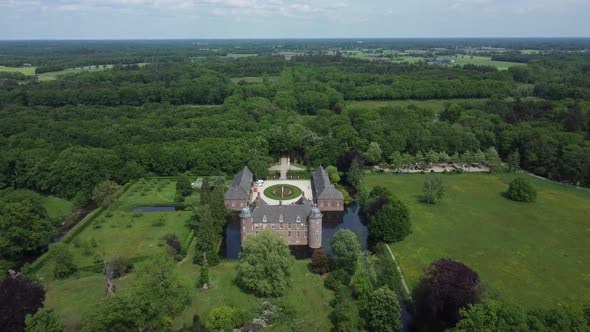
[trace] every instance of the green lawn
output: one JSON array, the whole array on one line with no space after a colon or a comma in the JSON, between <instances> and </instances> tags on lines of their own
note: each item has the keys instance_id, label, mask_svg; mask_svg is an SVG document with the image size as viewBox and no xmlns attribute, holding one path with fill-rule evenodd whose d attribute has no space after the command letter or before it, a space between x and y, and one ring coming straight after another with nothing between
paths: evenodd
<instances>
[{"instance_id":1,"label":"green lawn","mask_svg":"<svg viewBox=\"0 0 590 332\"><path fill-rule=\"evenodd\" d=\"M72 211L73 204L69 201L64 199L53 196L42 196L41 200L43 205L46 209L50 218L57 218L69 215Z\"/></svg>"},{"instance_id":2,"label":"green lawn","mask_svg":"<svg viewBox=\"0 0 590 332\"><path fill-rule=\"evenodd\" d=\"M455 58L456 62L450 65L463 65L470 64L482 66L490 66L495 67L500 70L506 70L510 67L517 66L526 66L526 63L509 62L501 61L495 61L491 60L491 57L479 56L474 56L472 57L467 55L463 57L459 56Z\"/></svg>"},{"instance_id":3,"label":"green lawn","mask_svg":"<svg viewBox=\"0 0 590 332\"><path fill-rule=\"evenodd\" d=\"M258 303L265 300L243 292L234 284L236 261L223 261L217 266L209 268L210 284L210 289L206 290L196 289L195 282L199 275L200 268L189 261L183 264L178 265L178 269L190 290L191 304L172 322L175 329L191 322L194 314L198 314L203 320L207 319L210 309L216 306L227 305L242 309L254 313ZM277 300L288 305L294 309L296 317L303 321L303 330L329 331L332 326L329 316L331 309L328 304L333 297L332 292L323 287L323 279L318 275L310 273L307 267L309 260L296 261L294 268L294 287L284 296ZM103 296L105 287L104 278L101 274L87 274L79 278L47 282L47 294L46 307L54 309L57 313L66 323L68 332L79 330L82 313L87 310ZM120 290L133 282L136 274L132 273L115 281L116 288ZM278 326L275 330L282 331Z\"/></svg>"},{"instance_id":4,"label":"green lawn","mask_svg":"<svg viewBox=\"0 0 590 332\"><path fill-rule=\"evenodd\" d=\"M318 275L310 273L308 269L309 260L297 260L294 267L293 287L282 297L277 300L286 304L294 309L296 318L303 321L303 331L329 331L332 326L329 317L331 309L328 304L333 297L333 293L323 287L323 279ZM222 305L227 305L243 309L253 313L257 304L264 300L253 295L244 293L234 282L236 275L235 268L237 261L222 261L220 265L210 268L209 272L211 288L207 290L195 289L191 294L192 302L174 322L174 327L181 327L184 323L189 324L196 312L202 319L206 319L211 308ZM179 271L191 280L197 280L199 273L198 266L188 263L179 267ZM274 330L281 331L279 327Z\"/></svg>"},{"instance_id":5,"label":"green lawn","mask_svg":"<svg viewBox=\"0 0 590 332\"><path fill-rule=\"evenodd\" d=\"M448 192L440 205L428 206L418 201L425 175L368 175L364 181L369 189L377 185L386 186L409 206L413 224L413 233L403 241L392 246L410 287L415 286L423 270L434 259L448 257L463 262L477 271L491 293L508 302L530 307L538 307L546 303L555 305L568 304L577 305L588 301L590 297L590 252L588 242L590 234L590 192L528 176L538 189L538 201L531 204L514 202L504 197L509 181L517 175L511 174L503 175L471 174L443 176Z\"/></svg>"},{"instance_id":6,"label":"green lawn","mask_svg":"<svg viewBox=\"0 0 590 332\"><path fill-rule=\"evenodd\" d=\"M115 66L112 64L106 64L108 65L89 66L80 67L74 68L68 68L62 71L50 72L42 73L38 75L38 81L49 81L58 79L60 75L61 76L68 74L75 74L85 72L93 72L107 70L112 68ZM148 63L139 63L136 65L144 66ZM34 76L34 70L33 73Z\"/></svg>"},{"instance_id":7,"label":"green lawn","mask_svg":"<svg viewBox=\"0 0 590 332\"><path fill-rule=\"evenodd\" d=\"M444 110L447 103L466 103L477 104L484 103L488 99L437 99L433 100L400 100L378 101L349 101L347 104L349 109L377 109L385 107L405 107L413 105L423 108L431 109L437 112L441 112Z\"/></svg>"},{"instance_id":8,"label":"green lawn","mask_svg":"<svg viewBox=\"0 0 590 332\"><path fill-rule=\"evenodd\" d=\"M19 72L25 74L23 75L28 75L30 76L35 75L35 71L36 67L12 67L0 66L0 72Z\"/></svg>"}]
</instances>

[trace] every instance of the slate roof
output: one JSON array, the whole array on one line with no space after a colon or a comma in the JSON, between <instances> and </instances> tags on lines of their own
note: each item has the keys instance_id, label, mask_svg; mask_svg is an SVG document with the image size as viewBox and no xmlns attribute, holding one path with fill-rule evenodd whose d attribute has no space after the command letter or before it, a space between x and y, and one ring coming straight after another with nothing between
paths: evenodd
<instances>
[{"instance_id":1,"label":"slate roof","mask_svg":"<svg viewBox=\"0 0 590 332\"><path fill-rule=\"evenodd\" d=\"M308 200L303 199L294 204L285 205L254 204L250 213L253 218L253 223L281 223L281 216L282 218L282 223L289 224L306 223L312 210L312 207ZM266 222L264 221L264 217L266 217ZM299 216L299 222L296 221Z\"/></svg>"},{"instance_id":2,"label":"slate roof","mask_svg":"<svg viewBox=\"0 0 590 332\"><path fill-rule=\"evenodd\" d=\"M253 174L246 165L234 178L231 186L226 192L224 196L225 200L248 200L253 179Z\"/></svg>"},{"instance_id":3,"label":"slate roof","mask_svg":"<svg viewBox=\"0 0 590 332\"><path fill-rule=\"evenodd\" d=\"M330 182L328 174L322 166L319 166L313 173L313 180L315 195L315 199L330 199L343 200L343 194L332 184Z\"/></svg>"}]
</instances>

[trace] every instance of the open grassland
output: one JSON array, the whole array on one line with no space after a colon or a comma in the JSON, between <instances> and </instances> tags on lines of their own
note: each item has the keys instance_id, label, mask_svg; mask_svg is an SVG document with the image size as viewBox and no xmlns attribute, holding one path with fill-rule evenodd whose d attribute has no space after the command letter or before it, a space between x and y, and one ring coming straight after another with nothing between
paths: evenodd
<instances>
[{"instance_id":1,"label":"open grassland","mask_svg":"<svg viewBox=\"0 0 590 332\"><path fill-rule=\"evenodd\" d=\"M29 75L30 76L35 75L35 67L12 67L0 66L0 72L19 72L25 75Z\"/></svg>"},{"instance_id":2,"label":"open grassland","mask_svg":"<svg viewBox=\"0 0 590 332\"><path fill-rule=\"evenodd\" d=\"M332 292L324 288L322 279L319 275L310 273L308 269L309 260L297 260L294 266L293 287L289 289L285 295L277 300L294 310L295 316L303 322L301 331L329 331L332 325L328 317L331 309L328 304L333 297ZM216 306L227 305L243 309L249 312L254 312L258 303L265 300L243 292L234 282L236 275L235 268L237 261L222 261L220 265L210 268L209 273L211 288L207 290L195 289L191 293L192 302L174 322L175 328L191 322L193 314L198 314L202 319L206 319L211 308ZM199 268L195 265L187 263L179 267L179 271L190 280L197 280L199 275ZM285 331L284 327L275 326L275 331Z\"/></svg>"},{"instance_id":3,"label":"open grassland","mask_svg":"<svg viewBox=\"0 0 590 332\"><path fill-rule=\"evenodd\" d=\"M191 323L193 315L198 314L205 322L212 307L224 305L239 308L251 313L255 312L258 303L265 300L243 292L235 283L236 272L235 271L236 261L223 261L218 266L209 268L210 289L202 290L195 287L195 282L198 278L200 269L197 265L187 262L178 265L178 269L190 291L191 303L173 322L173 327L178 328ZM309 260L296 261L294 268L293 288L289 289L287 294L276 300L293 309L295 316L302 321L302 331L329 331L332 325L328 317L331 309L328 304L333 297L332 292L323 287L323 279L318 275L310 273L308 269ZM58 281L47 282L47 299L45 304L47 308L54 309L65 322L69 332L79 330L82 313L104 296L104 276L100 274L88 274L76 279L72 278ZM123 289L133 282L136 276L134 272L114 282L118 290ZM284 327L277 326L271 331L285 331Z\"/></svg>"},{"instance_id":4,"label":"open grassland","mask_svg":"<svg viewBox=\"0 0 590 332\"><path fill-rule=\"evenodd\" d=\"M73 68L68 68L64 70L60 71L42 73L37 76L39 81L48 81L57 80L61 76L69 74L76 74L84 72L91 72L102 71L111 69L116 65L110 64L105 65L98 65L88 66ZM146 65L148 63L138 63L137 65L141 67ZM32 74L34 76L34 70Z\"/></svg>"},{"instance_id":5,"label":"open grassland","mask_svg":"<svg viewBox=\"0 0 590 332\"><path fill-rule=\"evenodd\" d=\"M406 107L412 105L422 108L431 109L437 112L441 112L444 111L446 104L455 103L461 103L477 105L484 103L488 99L438 99L436 100L399 100L377 101L349 101L347 104L347 108L351 110L370 110L379 109L385 107Z\"/></svg>"},{"instance_id":6,"label":"open grassland","mask_svg":"<svg viewBox=\"0 0 590 332\"><path fill-rule=\"evenodd\" d=\"M533 182L538 191L537 202L529 204L512 201L502 196L515 174L496 175L480 174L451 175L442 177L447 187L447 194L439 205L432 206L421 203L419 198L424 180L429 175L367 175L365 182L368 189L378 185L386 186L410 208L414 232L403 241L392 246L411 289L416 285L423 270L430 262L438 258L447 257L463 262L479 273L490 294L497 295L503 300L529 308L538 307L546 303L576 305L587 302L590 297L590 247L588 243L590 232L590 192L525 175Z\"/></svg>"},{"instance_id":7,"label":"open grassland","mask_svg":"<svg viewBox=\"0 0 590 332\"><path fill-rule=\"evenodd\" d=\"M53 196L42 196L41 201L44 207L45 207L50 218L55 219L53 218L58 218L69 215L72 211L73 204L69 201L64 199Z\"/></svg>"},{"instance_id":8,"label":"open grassland","mask_svg":"<svg viewBox=\"0 0 590 332\"><path fill-rule=\"evenodd\" d=\"M456 62L450 65L462 65L471 64L481 66L491 66L496 68L499 70L506 70L510 67L517 66L526 66L526 63L509 62L501 61L495 61L491 60L491 57L479 56L469 56L459 56L455 58Z\"/></svg>"}]
</instances>

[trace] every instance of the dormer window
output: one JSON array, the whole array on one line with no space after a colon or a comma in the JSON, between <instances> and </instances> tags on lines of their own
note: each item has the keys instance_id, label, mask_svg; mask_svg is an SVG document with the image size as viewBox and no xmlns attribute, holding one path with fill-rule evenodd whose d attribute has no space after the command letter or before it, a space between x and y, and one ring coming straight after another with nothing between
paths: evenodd
<instances>
[{"instance_id":1,"label":"dormer window","mask_svg":"<svg viewBox=\"0 0 590 332\"><path fill-rule=\"evenodd\" d=\"M282 213L279 217L279 222L282 223L283 223L284 219Z\"/></svg>"},{"instance_id":2,"label":"dormer window","mask_svg":"<svg viewBox=\"0 0 590 332\"><path fill-rule=\"evenodd\" d=\"M301 220L300 216L297 216L296 221L298 224L299 222L300 224Z\"/></svg>"},{"instance_id":3,"label":"dormer window","mask_svg":"<svg viewBox=\"0 0 590 332\"><path fill-rule=\"evenodd\" d=\"M266 215L264 215L262 221L266 223L267 222L267 218Z\"/></svg>"}]
</instances>

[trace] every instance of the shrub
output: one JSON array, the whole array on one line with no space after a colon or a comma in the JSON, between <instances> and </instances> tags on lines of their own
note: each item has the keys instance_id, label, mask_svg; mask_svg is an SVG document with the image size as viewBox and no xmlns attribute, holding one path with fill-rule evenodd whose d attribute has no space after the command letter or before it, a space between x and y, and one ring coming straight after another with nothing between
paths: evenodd
<instances>
[{"instance_id":1,"label":"shrub","mask_svg":"<svg viewBox=\"0 0 590 332\"><path fill-rule=\"evenodd\" d=\"M533 202L536 200L537 194L536 190L529 181L525 178L517 178L511 182L509 186L508 193L508 197L514 201L525 202Z\"/></svg>"},{"instance_id":2,"label":"shrub","mask_svg":"<svg viewBox=\"0 0 590 332\"><path fill-rule=\"evenodd\" d=\"M59 279L67 277L74 273L76 271L76 267L73 260L73 256L69 249L67 245L63 243L54 243L49 246L49 256L53 259L54 263L54 269L53 273L55 278Z\"/></svg>"},{"instance_id":3,"label":"shrub","mask_svg":"<svg viewBox=\"0 0 590 332\"><path fill-rule=\"evenodd\" d=\"M182 245L176 234L167 234L161 238L165 241L169 248L169 252L171 256L176 256L176 255L181 253L182 249Z\"/></svg>"},{"instance_id":4,"label":"shrub","mask_svg":"<svg viewBox=\"0 0 590 332\"><path fill-rule=\"evenodd\" d=\"M344 286L348 287L350 283L351 277L346 270L342 269L338 269L329 273L327 278L325 279L324 286L331 290L336 290L340 286Z\"/></svg>"},{"instance_id":5,"label":"shrub","mask_svg":"<svg viewBox=\"0 0 590 332\"><path fill-rule=\"evenodd\" d=\"M133 268L132 262L131 264L128 260L128 259L122 256L114 256L109 263L110 267L112 268L113 274L113 278L119 278L125 275L130 272Z\"/></svg>"}]
</instances>

